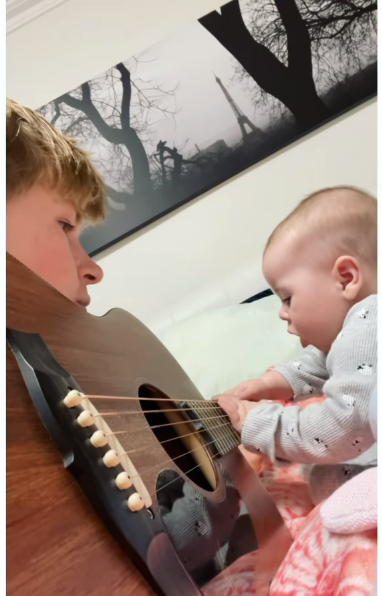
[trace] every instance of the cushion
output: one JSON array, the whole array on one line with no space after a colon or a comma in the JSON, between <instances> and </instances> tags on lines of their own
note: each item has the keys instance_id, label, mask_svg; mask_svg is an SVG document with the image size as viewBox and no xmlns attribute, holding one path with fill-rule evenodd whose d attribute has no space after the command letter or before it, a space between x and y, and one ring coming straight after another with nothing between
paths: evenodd
<instances>
[{"instance_id":1,"label":"cushion","mask_svg":"<svg viewBox=\"0 0 382 596\"><path fill-rule=\"evenodd\" d=\"M210 398L234 386L243 380L259 376L270 366L294 359L302 349L298 338L287 333L286 323L279 319L280 300L274 295L246 304L242 304L208 310L158 332L157 336L177 360L205 398Z\"/></svg>"},{"instance_id":2,"label":"cushion","mask_svg":"<svg viewBox=\"0 0 382 596\"><path fill-rule=\"evenodd\" d=\"M378 505L377 496L378 470L376 466L362 472L348 481L335 491L324 503L321 508L320 513L323 524L328 530L335 533L350 534L366 531L377 527L377 515Z\"/></svg>"}]
</instances>

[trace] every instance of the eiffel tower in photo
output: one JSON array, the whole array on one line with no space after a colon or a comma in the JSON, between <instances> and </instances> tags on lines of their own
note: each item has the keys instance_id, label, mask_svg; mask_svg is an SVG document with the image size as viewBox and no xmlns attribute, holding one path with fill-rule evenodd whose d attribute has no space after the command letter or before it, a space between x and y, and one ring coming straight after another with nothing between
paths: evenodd
<instances>
[{"instance_id":1,"label":"eiffel tower in photo","mask_svg":"<svg viewBox=\"0 0 382 596\"><path fill-rule=\"evenodd\" d=\"M255 132L255 134L259 136L263 134L263 131L252 123L233 99L227 90L219 77L214 74L216 82L217 82L228 102L236 118L240 128L242 136L244 141L248 140L248 135L253 136ZM252 132L248 133L245 127L245 124Z\"/></svg>"}]
</instances>

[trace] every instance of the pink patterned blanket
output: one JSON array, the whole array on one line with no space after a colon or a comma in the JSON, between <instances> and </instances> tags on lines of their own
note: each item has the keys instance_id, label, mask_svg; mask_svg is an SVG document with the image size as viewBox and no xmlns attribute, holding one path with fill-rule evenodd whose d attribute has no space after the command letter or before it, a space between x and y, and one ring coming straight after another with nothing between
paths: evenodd
<instances>
[{"instance_id":1,"label":"pink patterned blanket","mask_svg":"<svg viewBox=\"0 0 382 596\"><path fill-rule=\"evenodd\" d=\"M323 525L320 513L321 504L314 508L309 497L308 486L302 475L301 466L294 464L287 467L277 468L249 454L248 459L255 469L259 472L268 491L274 500L294 539L293 543L277 573L270 588L270 596L369 596L375 580L377 549L377 529L350 534L337 534L329 532ZM204 596L255 596L254 581L257 553L253 552L242 557L224 571L203 589Z\"/></svg>"}]
</instances>

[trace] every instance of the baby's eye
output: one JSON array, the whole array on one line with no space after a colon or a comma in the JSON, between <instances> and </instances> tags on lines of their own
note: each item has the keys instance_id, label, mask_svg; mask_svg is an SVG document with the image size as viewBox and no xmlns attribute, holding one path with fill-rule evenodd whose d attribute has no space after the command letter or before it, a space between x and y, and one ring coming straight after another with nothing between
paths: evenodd
<instances>
[{"instance_id":1,"label":"baby's eye","mask_svg":"<svg viewBox=\"0 0 382 596\"><path fill-rule=\"evenodd\" d=\"M283 305L284 304L287 304L289 306L291 302L291 297L289 297L282 300Z\"/></svg>"}]
</instances>

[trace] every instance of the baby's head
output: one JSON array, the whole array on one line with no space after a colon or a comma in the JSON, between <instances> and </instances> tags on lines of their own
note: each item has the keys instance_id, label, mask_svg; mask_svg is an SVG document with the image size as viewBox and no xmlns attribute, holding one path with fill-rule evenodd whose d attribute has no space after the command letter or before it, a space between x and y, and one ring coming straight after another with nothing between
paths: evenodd
<instances>
[{"instance_id":1,"label":"baby's head","mask_svg":"<svg viewBox=\"0 0 382 596\"><path fill-rule=\"evenodd\" d=\"M377 292L377 201L372 196L358 189L349 187L336 187L322 190L308 197L274 230L267 243L263 258L263 273L270 286L282 301L280 317L288 323L288 331L299 336L303 346L312 345L327 353L342 327L347 314L352 306L366 297Z\"/></svg>"}]
</instances>

